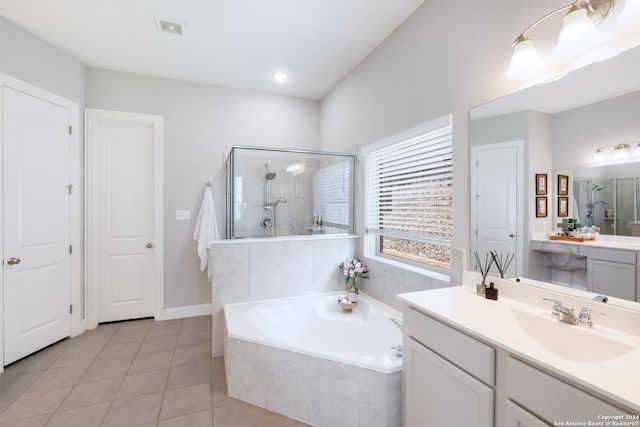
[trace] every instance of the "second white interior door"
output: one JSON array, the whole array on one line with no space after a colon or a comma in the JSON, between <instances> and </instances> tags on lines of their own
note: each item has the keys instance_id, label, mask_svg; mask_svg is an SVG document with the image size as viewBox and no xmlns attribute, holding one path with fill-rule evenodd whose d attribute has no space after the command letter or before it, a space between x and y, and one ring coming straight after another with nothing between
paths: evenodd
<instances>
[{"instance_id":1,"label":"second white interior door","mask_svg":"<svg viewBox=\"0 0 640 427\"><path fill-rule=\"evenodd\" d=\"M94 216L97 220L98 242L96 285L99 299L97 321L102 322L154 316L155 270L155 195L154 170L155 126L146 121L137 121L133 114L131 119L103 119L96 121L94 149L97 162L96 200Z\"/></svg>"},{"instance_id":2,"label":"second white interior door","mask_svg":"<svg viewBox=\"0 0 640 427\"><path fill-rule=\"evenodd\" d=\"M475 170L476 193L475 197L476 227L476 250L484 264L486 255L489 251L495 251L504 256L517 253L518 245L517 224L518 210L517 205L518 149L516 145L495 144L485 146L473 147ZM522 260L520 256L516 256L504 277L514 277Z\"/></svg>"}]
</instances>

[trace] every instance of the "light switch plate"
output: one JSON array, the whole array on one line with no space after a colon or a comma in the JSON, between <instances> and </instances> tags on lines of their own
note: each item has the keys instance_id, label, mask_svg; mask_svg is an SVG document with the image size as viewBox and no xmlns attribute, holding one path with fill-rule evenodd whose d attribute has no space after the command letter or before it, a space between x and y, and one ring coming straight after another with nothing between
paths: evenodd
<instances>
[{"instance_id":1,"label":"light switch plate","mask_svg":"<svg viewBox=\"0 0 640 427\"><path fill-rule=\"evenodd\" d=\"M176 210L175 213L175 220L178 221L189 221L190 219L190 210Z\"/></svg>"}]
</instances>

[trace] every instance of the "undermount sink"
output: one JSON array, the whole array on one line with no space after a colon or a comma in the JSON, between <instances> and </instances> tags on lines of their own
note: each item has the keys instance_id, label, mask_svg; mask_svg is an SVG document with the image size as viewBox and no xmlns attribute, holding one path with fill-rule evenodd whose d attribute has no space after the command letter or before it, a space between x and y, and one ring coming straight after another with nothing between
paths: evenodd
<instances>
[{"instance_id":1,"label":"undermount sink","mask_svg":"<svg viewBox=\"0 0 640 427\"><path fill-rule=\"evenodd\" d=\"M550 316L546 317L515 309L508 309L475 316L473 320L477 325L484 324L492 328L504 328L506 324L520 332L550 353L575 362L596 363L610 360L620 356L634 349L633 347L597 335L588 329L578 326L566 324Z\"/></svg>"}]
</instances>

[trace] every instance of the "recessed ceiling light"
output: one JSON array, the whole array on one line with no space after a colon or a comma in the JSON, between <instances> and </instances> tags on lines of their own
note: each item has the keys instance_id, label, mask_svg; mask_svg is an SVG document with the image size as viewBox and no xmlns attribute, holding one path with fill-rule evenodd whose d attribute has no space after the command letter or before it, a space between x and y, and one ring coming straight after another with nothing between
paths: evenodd
<instances>
[{"instance_id":1,"label":"recessed ceiling light","mask_svg":"<svg viewBox=\"0 0 640 427\"><path fill-rule=\"evenodd\" d=\"M286 73L282 72L277 72L273 74L273 78L278 82L283 82L287 80L288 79L288 75Z\"/></svg>"},{"instance_id":2,"label":"recessed ceiling light","mask_svg":"<svg viewBox=\"0 0 640 427\"><path fill-rule=\"evenodd\" d=\"M158 31L176 35L184 35L184 27L182 23L178 22L171 21L155 17L157 27Z\"/></svg>"}]
</instances>

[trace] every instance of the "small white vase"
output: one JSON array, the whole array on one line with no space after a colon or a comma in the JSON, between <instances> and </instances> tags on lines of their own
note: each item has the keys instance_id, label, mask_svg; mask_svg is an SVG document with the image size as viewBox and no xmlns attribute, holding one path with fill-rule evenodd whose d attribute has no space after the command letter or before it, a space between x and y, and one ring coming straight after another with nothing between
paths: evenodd
<instances>
[{"instance_id":1,"label":"small white vase","mask_svg":"<svg viewBox=\"0 0 640 427\"><path fill-rule=\"evenodd\" d=\"M359 295L355 293L351 292L349 292L347 296L351 302L358 302L358 297Z\"/></svg>"}]
</instances>

